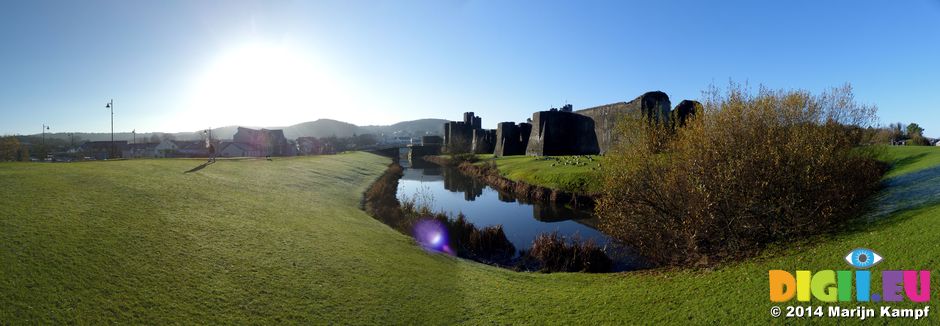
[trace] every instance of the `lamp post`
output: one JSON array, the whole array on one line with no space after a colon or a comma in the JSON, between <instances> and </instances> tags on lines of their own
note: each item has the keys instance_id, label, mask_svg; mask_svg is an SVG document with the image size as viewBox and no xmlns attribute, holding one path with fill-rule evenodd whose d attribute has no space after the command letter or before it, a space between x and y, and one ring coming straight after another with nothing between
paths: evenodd
<instances>
[{"instance_id":1,"label":"lamp post","mask_svg":"<svg viewBox=\"0 0 940 326\"><path fill-rule=\"evenodd\" d=\"M108 159L112 158L112 157L114 153L114 147L113 126L113 99L112 99L106 104L106 108L110 108L111 122L111 140L110 151L108 157Z\"/></svg>"},{"instance_id":2,"label":"lamp post","mask_svg":"<svg viewBox=\"0 0 940 326\"><path fill-rule=\"evenodd\" d=\"M45 141L44 143L45 136L45 132L50 129L50 126L43 124L42 133L42 140L41 145L42 149L41 151L43 156L42 160L43 159L44 161L47 150L45 146Z\"/></svg>"},{"instance_id":3,"label":"lamp post","mask_svg":"<svg viewBox=\"0 0 940 326\"><path fill-rule=\"evenodd\" d=\"M46 130L49 130L50 128L51 127L44 124L42 126L42 140L41 144L44 146L45 145L44 140L45 137L44 137Z\"/></svg>"}]
</instances>

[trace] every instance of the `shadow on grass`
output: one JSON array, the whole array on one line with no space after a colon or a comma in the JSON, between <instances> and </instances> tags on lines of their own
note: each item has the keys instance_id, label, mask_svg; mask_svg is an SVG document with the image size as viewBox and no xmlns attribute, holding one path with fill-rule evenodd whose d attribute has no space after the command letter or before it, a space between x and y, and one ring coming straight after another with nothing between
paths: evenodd
<instances>
[{"instance_id":1,"label":"shadow on grass","mask_svg":"<svg viewBox=\"0 0 940 326\"><path fill-rule=\"evenodd\" d=\"M200 165L195 167L194 168L187 171L183 172L184 174L189 173L195 172L205 168L206 167L214 163L214 161L207 161Z\"/></svg>"},{"instance_id":2,"label":"shadow on grass","mask_svg":"<svg viewBox=\"0 0 940 326\"><path fill-rule=\"evenodd\" d=\"M900 170L908 166L916 163L925 157L928 153L922 153L915 155L906 157L892 162L887 162L891 164L892 170Z\"/></svg>"},{"instance_id":3,"label":"shadow on grass","mask_svg":"<svg viewBox=\"0 0 940 326\"><path fill-rule=\"evenodd\" d=\"M892 226L904 222L918 215L903 213L910 212L929 207L940 202L940 166L930 168L882 180L882 189L869 199L863 215L849 221L832 233L826 233L800 238L792 239L770 246L763 256L771 257L792 252L793 248L805 248L812 247L824 242L835 241L840 241L857 234Z\"/></svg>"},{"instance_id":4,"label":"shadow on grass","mask_svg":"<svg viewBox=\"0 0 940 326\"><path fill-rule=\"evenodd\" d=\"M869 231L873 229L898 224L914 216L910 214L898 214L905 211L911 211L940 203L940 166L930 168L886 179L882 183L883 188L873 196L867 205L866 213L858 218L848 222L839 234L846 235Z\"/></svg>"},{"instance_id":5,"label":"shadow on grass","mask_svg":"<svg viewBox=\"0 0 940 326\"><path fill-rule=\"evenodd\" d=\"M930 168L890 178L883 181L884 189L875 195L870 205L870 210L863 217L863 221L871 222L878 221L901 211L914 209L940 202L940 166Z\"/></svg>"}]
</instances>

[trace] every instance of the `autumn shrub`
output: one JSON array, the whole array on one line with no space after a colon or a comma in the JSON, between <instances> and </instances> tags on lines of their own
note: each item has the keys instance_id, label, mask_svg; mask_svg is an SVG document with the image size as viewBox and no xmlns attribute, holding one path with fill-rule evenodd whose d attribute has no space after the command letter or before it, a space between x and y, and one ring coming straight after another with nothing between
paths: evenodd
<instances>
[{"instance_id":1,"label":"autumn shrub","mask_svg":"<svg viewBox=\"0 0 940 326\"><path fill-rule=\"evenodd\" d=\"M366 212L387 224L392 225L399 222L402 218L402 211L398 200L396 196L398 184L398 180L403 176L403 169L398 163L393 163L379 179L370 186L364 194L362 206Z\"/></svg>"},{"instance_id":2,"label":"autumn shrub","mask_svg":"<svg viewBox=\"0 0 940 326\"><path fill-rule=\"evenodd\" d=\"M516 252L516 248L508 239L501 225L490 226L479 228L467 220L463 214L457 214L456 218L443 213L432 213L425 207L421 207L418 211L406 212L407 215L416 216L425 219L434 219L440 222L447 230L449 247L454 249L458 256L488 263L506 266L510 264Z\"/></svg>"},{"instance_id":3,"label":"autumn shrub","mask_svg":"<svg viewBox=\"0 0 940 326\"><path fill-rule=\"evenodd\" d=\"M930 146L930 140L929 140L921 135L913 135L907 143L907 145L914 146Z\"/></svg>"},{"instance_id":4,"label":"autumn shrub","mask_svg":"<svg viewBox=\"0 0 940 326\"><path fill-rule=\"evenodd\" d=\"M473 228L468 238L465 247L475 256L487 257L496 261L506 261L512 258L516 254L515 247L508 239L505 233L502 225L486 226L483 229Z\"/></svg>"},{"instance_id":5,"label":"autumn shrub","mask_svg":"<svg viewBox=\"0 0 940 326\"><path fill-rule=\"evenodd\" d=\"M704 265L754 254L767 244L825 232L859 214L867 197L877 190L884 166L875 159L875 147L858 145L868 143L866 128L874 123L876 107L856 104L849 85L817 95L804 91L777 91L760 88L756 93L734 83L725 92L713 88L707 91L702 110L686 121L685 126L675 129L627 117L617 128L623 140L605 156L603 193L598 202L597 211L604 231L628 244L656 265Z\"/></svg>"},{"instance_id":6,"label":"autumn shrub","mask_svg":"<svg viewBox=\"0 0 940 326\"><path fill-rule=\"evenodd\" d=\"M0 138L0 161L13 161L18 160L19 157L18 152L20 151L21 145L17 138L13 136L4 136Z\"/></svg>"},{"instance_id":7,"label":"autumn shrub","mask_svg":"<svg viewBox=\"0 0 940 326\"><path fill-rule=\"evenodd\" d=\"M578 237L568 240L556 232L545 234L539 234L533 242L531 248L524 254L536 262L543 272L589 272L594 273L611 271L613 265L612 261L600 247L591 238L584 242Z\"/></svg>"}]
</instances>

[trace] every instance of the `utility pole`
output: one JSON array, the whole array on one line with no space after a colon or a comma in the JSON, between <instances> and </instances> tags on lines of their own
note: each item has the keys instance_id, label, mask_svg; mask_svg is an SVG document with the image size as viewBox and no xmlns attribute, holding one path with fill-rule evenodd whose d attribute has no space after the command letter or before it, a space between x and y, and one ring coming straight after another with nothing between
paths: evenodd
<instances>
[{"instance_id":1,"label":"utility pole","mask_svg":"<svg viewBox=\"0 0 940 326\"><path fill-rule=\"evenodd\" d=\"M106 104L106 108L110 108L111 122L111 146L110 151L108 157L108 159L112 158L114 153L114 147L113 126L113 99L112 99Z\"/></svg>"}]
</instances>

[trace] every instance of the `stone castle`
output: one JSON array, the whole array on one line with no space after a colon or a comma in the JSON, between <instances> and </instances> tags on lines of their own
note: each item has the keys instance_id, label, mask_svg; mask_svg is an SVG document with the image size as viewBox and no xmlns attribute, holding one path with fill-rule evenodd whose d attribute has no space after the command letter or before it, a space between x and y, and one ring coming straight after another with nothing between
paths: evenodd
<instances>
[{"instance_id":1,"label":"stone castle","mask_svg":"<svg viewBox=\"0 0 940 326\"><path fill-rule=\"evenodd\" d=\"M445 151L453 153L463 153L470 152L473 148L473 141L478 135L481 139L480 148L484 147L482 140L484 133L481 126L481 118L475 116L473 112L465 112L463 121L451 121L444 124L443 137L443 145Z\"/></svg>"},{"instance_id":2,"label":"stone castle","mask_svg":"<svg viewBox=\"0 0 940 326\"><path fill-rule=\"evenodd\" d=\"M495 129L483 129L481 119L472 112L465 112L463 121L452 121L444 124L443 150L449 153L472 153L481 154L492 153L497 156L527 155L531 156L578 155L587 155L605 153L617 142L616 123L629 115L637 115L650 122L683 126L688 117L695 114L702 106L697 101L683 100L673 109L667 93L659 91L652 91L644 94L629 102L620 102L574 111L570 104L558 109L534 112L530 123L500 122Z\"/></svg>"}]
</instances>

